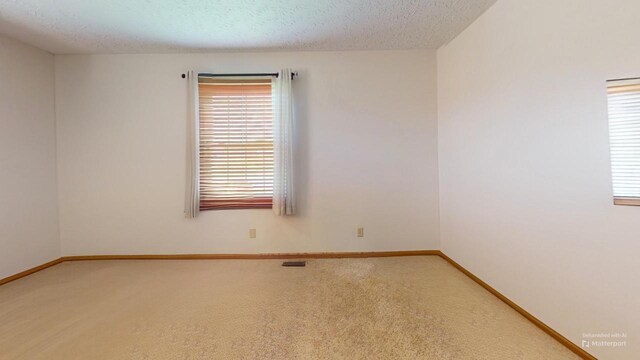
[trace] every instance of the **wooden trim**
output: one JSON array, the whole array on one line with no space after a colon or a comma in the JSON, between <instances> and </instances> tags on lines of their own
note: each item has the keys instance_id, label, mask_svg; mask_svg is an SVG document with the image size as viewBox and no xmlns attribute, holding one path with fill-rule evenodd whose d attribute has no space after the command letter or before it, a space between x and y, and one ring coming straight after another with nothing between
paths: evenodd
<instances>
[{"instance_id":1,"label":"wooden trim","mask_svg":"<svg viewBox=\"0 0 640 360\"><path fill-rule=\"evenodd\" d=\"M0 285L2 285L27 276L50 267L58 264L64 261L63 258L59 258L46 263L32 268L2 279L0 279Z\"/></svg>"},{"instance_id":2,"label":"wooden trim","mask_svg":"<svg viewBox=\"0 0 640 360\"><path fill-rule=\"evenodd\" d=\"M621 205L636 206L640 206L640 198L614 198L614 205Z\"/></svg>"},{"instance_id":3,"label":"wooden trim","mask_svg":"<svg viewBox=\"0 0 640 360\"><path fill-rule=\"evenodd\" d=\"M439 250L438 255L455 267L485 289L508 305L550 336L573 352L577 355L584 359L591 360L598 360L596 358L547 325L543 322L535 317L518 305L489 285Z\"/></svg>"},{"instance_id":4,"label":"wooden trim","mask_svg":"<svg viewBox=\"0 0 640 360\"><path fill-rule=\"evenodd\" d=\"M415 250L413 251L394 251L372 252L329 252L307 253L276 253L254 254L178 254L134 255L101 255L79 256L70 256L62 257L63 261L111 260L251 260L274 259L304 259L357 258L382 257L413 256L439 255L439 250Z\"/></svg>"},{"instance_id":5,"label":"wooden trim","mask_svg":"<svg viewBox=\"0 0 640 360\"><path fill-rule=\"evenodd\" d=\"M411 251L393 251L371 252L329 252L307 253L276 253L254 254L177 254L135 255L93 255L65 256L5 278L0 279L0 285L2 285L21 278L66 261L114 260L226 260L250 260L273 259L308 259L315 258L319 259L342 258L394 257L401 256L416 256L439 255L440 250L415 250Z\"/></svg>"}]
</instances>

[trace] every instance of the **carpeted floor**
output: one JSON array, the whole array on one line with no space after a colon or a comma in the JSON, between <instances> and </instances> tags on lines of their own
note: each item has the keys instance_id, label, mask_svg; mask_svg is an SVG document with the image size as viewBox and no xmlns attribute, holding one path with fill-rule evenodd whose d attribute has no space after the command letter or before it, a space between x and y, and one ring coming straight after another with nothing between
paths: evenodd
<instances>
[{"instance_id":1,"label":"carpeted floor","mask_svg":"<svg viewBox=\"0 0 640 360\"><path fill-rule=\"evenodd\" d=\"M282 268L278 260L171 260L66 262L0 287L0 359L92 359L169 359L173 360L220 359L543 359L578 359L572 353L438 256L363 259L310 260L305 268Z\"/></svg>"}]
</instances>

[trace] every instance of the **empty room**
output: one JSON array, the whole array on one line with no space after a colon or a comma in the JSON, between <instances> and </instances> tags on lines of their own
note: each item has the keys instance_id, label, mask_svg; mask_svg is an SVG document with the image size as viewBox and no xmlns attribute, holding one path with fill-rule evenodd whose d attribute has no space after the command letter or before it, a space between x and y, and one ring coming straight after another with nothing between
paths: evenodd
<instances>
[{"instance_id":1,"label":"empty room","mask_svg":"<svg viewBox=\"0 0 640 360\"><path fill-rule=\"evenodd\" d=\"M195 360L214 359L631 360L640 357L640 0L5 0L0 2L0 360Z\"/></svg>"}]
</instances>

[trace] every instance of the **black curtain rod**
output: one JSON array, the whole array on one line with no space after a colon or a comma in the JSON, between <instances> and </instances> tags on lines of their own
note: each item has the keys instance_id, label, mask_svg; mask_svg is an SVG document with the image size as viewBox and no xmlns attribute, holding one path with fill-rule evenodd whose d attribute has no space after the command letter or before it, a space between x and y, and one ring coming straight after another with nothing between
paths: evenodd
<instances>
[{"instance_id":1,"label":"black curtain rod","mask_svg":"<svg viewBox=\"0 0 640 360\"><path fill-rule=\"evenodd\" d=\"M636 80L640 80L640 78L623 78L619 79L613 79L607 80L607 82L622 81Z\"/></svg>"},{"instance_id":2,"label":"black curtain rod","mask_svg":"<svg viewBox=\"0 0 640 360\"><path fill-rule=\"evenodd\" d=\"M262 76L267 77L268 76L277 78L279 75L279 73L252 73L230 74L219 74L203 73L199 73L198 76L207 77L264 77ZM297 72L292 72L291 76L292 80L296 75L297 77ZM183 73L181 76L182 78L186 78L186 74Z\"/></svg>"}]
</instances>

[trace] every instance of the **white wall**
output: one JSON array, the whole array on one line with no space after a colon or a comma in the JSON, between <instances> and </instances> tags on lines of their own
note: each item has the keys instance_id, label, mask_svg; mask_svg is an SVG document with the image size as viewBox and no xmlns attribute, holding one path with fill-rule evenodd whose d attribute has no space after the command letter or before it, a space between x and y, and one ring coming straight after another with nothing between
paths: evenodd
<instances>
[{"instance_id":1,"label":"white wall","mask_svg":"<svg viewBox=\"0 0 640 360\"><path fill-rule=\"evenodd\" d=\"M4 37L0 36L0 279L60 257L58 231L56 188L56 164L54 90L54 60L51 54Z\"/></svg>"},{"instance_id":2,"label":"white wall","mask_svg":"<svg viewBox=\"0 0 640 360\"><path fill-rule=\"evenodd\" d=\"M627 332L629 337L628 347L618 349L590 348L591 353L602 359L635 359L640 351L640 261L640 207L613 206L610 173L605 79L640 77L640 2L635 0L591 1L579 0L500 0L451 43L438 50L438 91L441 218L441 239L443 251L488 283L577 344L581 344L582 334L590 332Z\"/></svg>"},{"instance_id":3,"label":"white wall","mask_svg":"<svg viewBox=\"0 0 640 360\"><path fill-rule=\"evenodd\" d=\"M392 250L437 249L439 245L436 109L436 51L242 53L238 54L56 56L56 92L61 236L64 255L87 254L225 253L373 251ZM298 118L297 171L299 215L292 218L278 218L269 210L233 210L204 212L195 220L184 219L186 82L179 75L189 69L216 72L252 72L273 71L282 67L292 67L301 74L294 82ZM258 239L248 239L248 228L257 228ZM365 238L355 237L358 225L365 228Z\"/></svg>"}]
</instances>

